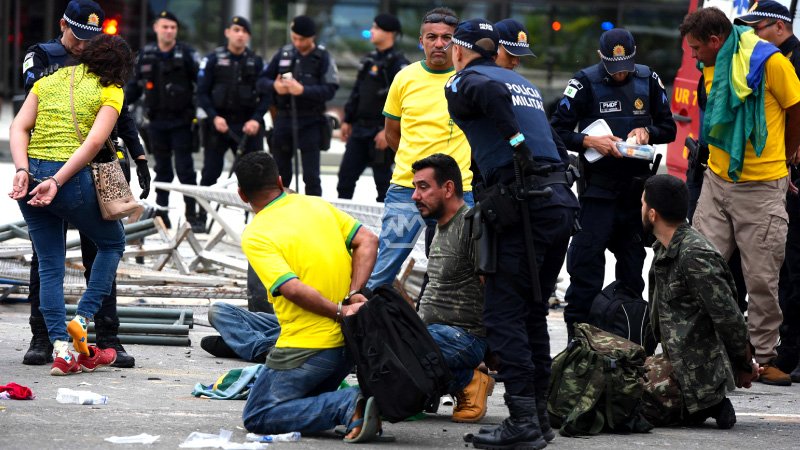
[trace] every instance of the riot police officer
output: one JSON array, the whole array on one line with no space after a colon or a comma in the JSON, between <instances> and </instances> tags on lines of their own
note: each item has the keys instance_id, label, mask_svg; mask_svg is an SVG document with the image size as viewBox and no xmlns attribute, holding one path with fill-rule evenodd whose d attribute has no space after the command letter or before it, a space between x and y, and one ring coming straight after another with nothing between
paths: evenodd
<instances>
[{"instance_id":1,"label":"riot police officer","mask_svg":"<svg viewBox=\"0 0 800 450\"><path fill-rule=\"evenodd\" d=\"M134 76L126 87L126 94L132 102L138 100L144 93L144 104L149 122L147 130L147 144L155 159L156 181L171 182L176 172L181 184L196 185L196 176L192 154L192 122L195 118L194 89L197 78L197 53L192 47L176 39L179 28L178 18L169 11L161 11L152 26L158 42L146 44L137 57ZM195 199L184 195L185 217L195 232L205 231L198 219ZM157 213L163 218L166 225L171 226L168 214L169 191L156 189L156 204L161 207Z\"/></svg>"},{"instance_id":2,"label":"riot police officer","mask_svg":"<svg viewBox=\"0 0 800 450\"><path fill-rule=\"evenodd\" d=\"M35 44L28 49L23 64L24 87L27 94L38 79L60 68L77 64L75 57L82 51L88 40L102 32L104 13L98 4L89 0L71 0L60 20L61 36L44 43ZM42 315L40 311L38 257L34 248L31 262L29 299L31 306L30 322L32 335L30 346L23 358L23 363L29 365L43 365L53 361L51 354L53 350ZM104 297L100 308L94 318L97 335L97 346L101 348L115 348L118 357L112 366L127 368L135 366L135 358L127 353L118 338L119 321L117 311L116 284L113 284L111 293ZM139 140L133 118L123 106L111 139L122 138L125 145L119 149L128 152L135 162L137 175L142 192L140 198L147 198L150 187L150 175L144 150ZM81 234L81 251L87 281L98 249L93 242Z\"/></svg>"},{"instance_id":3,"label":"riot police officer","mask_svg":"<svg viewBox=\"0 0 800 450\"><path fill-rule=\"evenodd\" d=\"M453 61L458 72L446 83L445 92L451 117L466 135L486 187L479 199L479 209L489 227L487 231L496 235L496 267L486 275L483 322L487 330L487 342L490 349L489 363L499 360L499 379L505 383L505 401L511 416L498 427L483 430L472 438L475 448L543 448L554 435L548 421L546 407L546 392L549 380L549 335L546 327L535 326L548 311L541 294L551 292L564 259L578 202L570 188L572 178L554 143L539 90L521 76L494 63L499 44L499 37L492 24L484 19L473 19L459 24L453 36Z\"/></svg>"},{"instance_id":4,"label":"riot police officer","mask_svg":"<svg viewBox=\"0 0 800 450\"><path fill-rule=\"evenodd\" d=\"M401 30L401 24L395 16L385 13L375 16L370 32L370 40L376 48L362 60L353 90L344 108L344 119L341 129L341 137L346 143L346 148L339 170L337 190L340 198L352 199L357 181L366 167L371 166L378 195L377 202L383 202L392 174L393 150L389 148L385 138L383 108L391 84L397 72L410 63L394 46L397 35Z\"/></svg>"},{"instance_id":5,"label":"riot police officer","mask_svg":"<svg viewBox=\"0 0 800 450\"><path fill-rule=\"evenodd\" d=\"M250 39L250 22L242 16L234 16L225 30L227 46L217 48L214 52L206 56L201 63L198 88L198 100L208 117L201 185L208 186L216 183L222 171L225 153L231 148L236 150L236 159L242 154L263 149L263 118L269 106L269 96L257 94L256 87L259 73L263 70L264 64L263 59L247 47ZM205 221L205 213L201 211L203 223Z\"/></svg>"},{"instance_id":6,"label":"riot police officer","mask_svg":"<svg viewBox=\"0 0 800 450\"><path fill-rule=\"evenodd\" d=\"M276 109L273 132L269 142L270 150L276 161L284 185L289 186L293 177L292 160L298 147L302 155L303 180L306 194L321 196L320 165L320 150L326 150L325 141L329 144L331 130L324 115L326 108L325 102L333 98L339 85L337 67L332 57L323 46L315 43L316 25L310 17L301 15L294 18L291 25L291 44L286 45L277 52L259 78L258 85L259 92L272 95Z\"/></svg>"},{"instance_id":7,"label":"riot police officer","mask_svg":"<svg viewBox=\"0 0 800 450\"><path fill-rule=\"evenodd\" d=\"M569 81L551 121L554 128L560 134L568 149L581 154L583 180L580 192L581 207L580 220L581 229L571 241L567 258L567 268L570 275L570 284L565 297L567 303L564 316L570 336L573 324L587 321L592 302L601 290L605 272L605 250L609 249L616 257L616 278L638 294L645 288L642 273L645 256L640 202L644 181L651 172L648 161L623 157L614 144L624 138L635 139L640 144L661 144L675 140L676 129L663 83L657 74L646 66L635 64L637 50L632 34L625 29L613 29L601 34L599 53L601 62L578 72ZM604 119L612 131L611 135L591 136L575 131L576 124L580 131L598 119ZM583 155L587 148L593 148L605 156L593 163L588 163Z\"/></svg>"}]
</instances>

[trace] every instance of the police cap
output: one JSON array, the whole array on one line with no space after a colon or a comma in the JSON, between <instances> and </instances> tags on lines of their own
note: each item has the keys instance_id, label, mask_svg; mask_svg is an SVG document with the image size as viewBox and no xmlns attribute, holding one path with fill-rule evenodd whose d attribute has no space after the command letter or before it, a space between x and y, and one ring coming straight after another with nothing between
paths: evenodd
<instances>
[{"instance_id":1,"label":"police cap","mask_svg":"<svg viewBox=\"0 0 800 450\"><path fill-rule=\"evenodd\" d=\"M245 31L249 34L251 34L250 22L245 18L241 16L234 16L231 20L229 25L229 29L232 26L236 25L240 26L245 29Z\"/></svg>"},{"instance_id":2,"label":"police cap","mask_svg":"<svg viewBox=\"0 0 800 450\"><path fill-rule=\"evenodd\" d=\"M608 73L613 74L625 71L632 72L635 68L635 61L636 47L634 39L632 35L628 30L620 28L615 28L603 33L600 38L600 47L599 51L600 57Z\"/></svg>"},{"instance_id":3,"label":"police cap","mask_svg":"<svg viewBox=\"0 0 800 450\"><path fill-rule=\"evenodd\" d=\"M62 18L68 25L75 37L80 40L88 40L101 33L104 19L104 12L100 6L96 2L89 0L72 0L68 4Z\"/></svg>"},{"instance_id":4,"label":"police cap","mask_svg":"<svg viewBox=\"0 0 800 450\"><path fill-rule=\"evenodd\" d=\"M309 16L301 15L294 18L291 24L291 31L301 36L306 37L311 37L316 35L316 26L313 20Z\"/></svg>"},{"instance_id":5,"label":"police cap","mask_svg":"<svg viewBox=\"0 0 800 450\"><path fill-rule=\"evenodd\" d=\"M391 14L383 13L378 15L374 18L374 22L376 26L382 30L389 32L401 32L401 24L398 18Z\"/></svg>"},{"instance_id":6,"label":"police cap","mask_svg":"<svg viewBox=\"0 0 800 450\"><path fill-rule=\"evenodd\" d=\"M733 22L738 25L748 25L756 23L766 19L781 20L788 23L792 23L792 18L787 8L779 2L772 0L764 0L755 2L746 15L736 18Z\"/></svg>"},{"instance_id":7,"label":"police cap","mask_svg":"<svg viewBox=\"0 0 800 450\"><path fill-rule=\"evenodd\" d=\"M160 19L166 19L175 22L179 27L179 22L177 18L172 12L165 10L159 13L156 18L156 21Z\"/></svg>"},{"instance_id":8,"label":"police cap","mask_svg":"<svg viewBox=\"0 0 800 450\"><path fill-rule=\"evenodd\" d=\"M474 51L487 58L491 58L496 55L499 44L499 36L492 23L484 19L472 19L459 23L452 38L452 43Z\"/></svg>"},{"instance_id":9,"label":"police cap","mask_svg":"<svg viewBox=\"0 0 800 450\"><path fill-rule=\"evenodd\" d=\"M510 18L495 23L495 28L499 36L499 42L508 53L514 56L520 57L525 56L536 56L530 49L528 32L522 23Z\"/></svg>"}]
</instances>

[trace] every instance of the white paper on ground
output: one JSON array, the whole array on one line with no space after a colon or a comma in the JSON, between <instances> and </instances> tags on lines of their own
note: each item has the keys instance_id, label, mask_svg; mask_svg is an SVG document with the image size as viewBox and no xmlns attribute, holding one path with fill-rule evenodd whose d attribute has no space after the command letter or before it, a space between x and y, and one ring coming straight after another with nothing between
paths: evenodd
<instances>
[{"instance_id":1,"label":"white paper on ground","mask_svg":"<svg viewBox=\"0 0 800 450\"><path fill-rule=\"evenodd\" d=\"M612 131L604 119L598 119L582 130L581 133L591 136L598 136L613 135ZM589 148L584 152L584 156L589 163L595 162L603 157L603 156L600 152L593 148Z\"/></svg>"},{"instance_id":2,"label":"white paper on ground","mask_svg":"<svg viewBox=\"0 0 800 450\"><path fill-rule=\"evenodd\" d=\"M106 441L117 444L151 444L159 439L160 435L155 435L155 436L144 433L138 435L132 436L114 436L104 439Z\"/></svg>"},{"instance_id":3,"label":"white paper on ground","mask_svg":"<svg viewBox=\"0 0 800 450\"><path fill-rule=\"evenodd\" d=\"M218 435L196 432L191 433L179 447L184 448L221 448L227 450L261 450L267 448L267 444L254 442L240 443L230 442L232 435L232 431L221 429Z\"/></svg>"}]
</instances>

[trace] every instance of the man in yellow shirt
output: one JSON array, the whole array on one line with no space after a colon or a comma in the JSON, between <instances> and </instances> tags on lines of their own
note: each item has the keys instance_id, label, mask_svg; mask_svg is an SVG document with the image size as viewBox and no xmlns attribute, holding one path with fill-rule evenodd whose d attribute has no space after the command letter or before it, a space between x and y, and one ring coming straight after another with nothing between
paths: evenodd
<instances>
[{"instance_id":1,"label":"man in yellow shirt","mask_svg":"<svg viewBox=\"0 0 800 450\"><path fill-rule=\"evenodd\" d=\"M354 364L345 347L340 324L343 316L354 314L366 299L359 291L365 284L374 264L377 245L376 236L350 216L317 197L285 194L274 158L262 151L244 155L235 168L241 198L252 206L255 216L242 235L242 250L267 289L269 301L273 304L281 331L275 347L267 357L265 370L255 382L243 411L244 424L248 431L265 435L295 431L306 433L330 429L338 425L347 425L349 434L346 438L364 440L374 437L379 419L371 399L364 399L357 388L337 389Z\"/></svg>"},{"instance_id":2,"label":"man in yellow shirt","mask_svg":"<svg viewBox=\"0 0 800 450\"><path fill-rule=\"evenodd\" d=\"M752 142L760 140L755 131L747 136L713 136L731 142L743 142L745 149L729 146L725 149L709 144L710 155L701 193L693 219L694 226L714 244L727 261L736 247L741 251L742 266L748 293L748 325L751 344L755 347L755 360L765 368L759 381L775 385L791 385L791 378L774 365L782 315L778 300L778 280L780 267L784 259L787 224L785 197L789 185L787 163L795 158L800 141L800 82L791 64L775 47L763 41L754 41L753 56L762 51L767 55L762 63L763 95L756 100L756 111L763 106L763 115L743 118L741 123L754 118L757 130L759 120L766 125L766 137L760 154L755 151ZM713 83L727 84L729 73L715 74L716 66L733 67L738 53L730 51L736 38L742 54L752 30L742 27L734 29L724 13L715 8L704 8L687 15L680 27L681 36L685 36L695 58L704 64L704 74L710 105L716 93ZM704 130L710 130L715 116L707 109L704 118ZM742 156L742 164L737 168L731 161L733 156ZM752 68L754 59L751 55L749 77L759 72ZM718 58L732 55L728 61ZM731 173L739 176L734 182ZM735 125L730 130L739 131Z\"/></svg>"},{"instance_id":3,"label":"man in yellow shirt","mask_svg":"<svg viewBox=\"0 0 800 450\"><path fill-rule=\"evenodd\" d=\"M385 137L390 148L396 149L395 166L390 185L385 197L378 259L368 284L369 288L392 283L426 223L431 231L426 237L432 238L436 223L432 220L427 222L421 217L411 197L414 192L412 166L413 162L436 153L448 154L458 162L463 178L465 202L472 207L473 201L471 189L472 180L470 147L463 133L450 118L443 89L448 80L455 72L452 61L452 49L450 44L458 19L450 8L438 7L426 13L421 26L419 40L425 52L425 59L407 66L396 75L390 88L383 113L385 117Z\"/></svg>"}]
</instances>

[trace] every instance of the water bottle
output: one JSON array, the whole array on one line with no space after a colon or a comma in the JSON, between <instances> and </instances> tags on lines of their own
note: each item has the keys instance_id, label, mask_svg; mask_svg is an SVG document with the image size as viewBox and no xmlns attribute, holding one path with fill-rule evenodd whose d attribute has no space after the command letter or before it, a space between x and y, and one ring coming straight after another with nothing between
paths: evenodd
<instances>
[{"instance_id":1,"label":"water bottle","mask_svg":"<svg viewBox=\"0 0 800 450\"><path fill-rule=\"evenodd\" d=\"M274 442L295 442L300 440L301 436L300 432L295 431L281 434L261 435L253 433L249 433L245 436L248 441L263 442L269 443Z\"/></svg>"},{"instance_id":2,"label":"water bottle","mask_svg":"<svg viewBox=\"0 0 800 450\"><path fill-rule=\"evenodd\" d=\"M65 404L74 404L89 405L108 404L108 397L88 391L78 391L66 388L58 388L56 400L60 403Z\"/></svg>"},{"instance_id":3,"label":"water bottle","mask_svg":"<svg viewBox=\"0 0 800 450\"><path fill-rule=\"evenodd\" d=\"M627 157L652 161L655 155L655 148L651 145L630 144L623 141L619 141L615 143L618 150L624 157Z\"/></svg>"}]
</instances>

